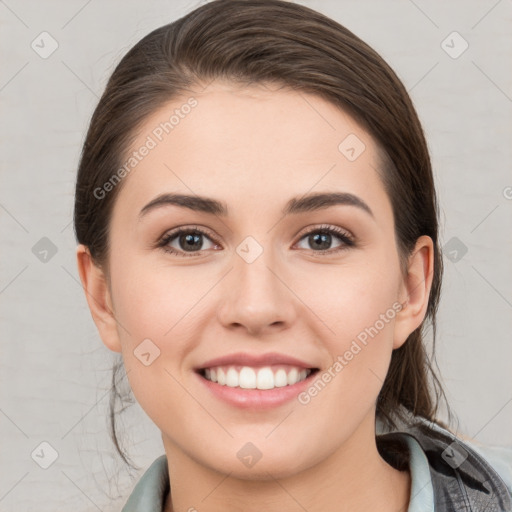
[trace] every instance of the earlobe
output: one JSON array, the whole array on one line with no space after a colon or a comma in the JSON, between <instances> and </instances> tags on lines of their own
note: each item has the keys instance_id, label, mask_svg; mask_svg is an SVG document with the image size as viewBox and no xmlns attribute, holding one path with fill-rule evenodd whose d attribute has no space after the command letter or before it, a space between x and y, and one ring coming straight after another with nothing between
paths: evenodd
<instances>
[{"instance_id":1,"label":"earlobe","mask_svg":"<svg viewBox=\"0 0 512 512\"><path fill-rule=\"evenodd\" d=\"M111 350L117 352L121 352L121 346L117 329L117 323L114 315L110 293L106 277L102 269L95 264L87 247L81 244L77 248L76 253L78 270L82 284L92 317L95 323L104 344Z\"/></svg>"},{"instance_id":2,"label":"earlobe","mask_svg":"<svg viewBox=\"0 0 512 512\"><path fill-rule=\"evenodd\" d=\"M407 275L403 283L400 296L403 307L396 317L393 349L401 347L411 333L419 327L423 321L426 315L433 278L434 264L434 253L433 242L431 238L427 236L421 236L417 241L414 249L409 258Z\"/></svg>"}]
</instances>

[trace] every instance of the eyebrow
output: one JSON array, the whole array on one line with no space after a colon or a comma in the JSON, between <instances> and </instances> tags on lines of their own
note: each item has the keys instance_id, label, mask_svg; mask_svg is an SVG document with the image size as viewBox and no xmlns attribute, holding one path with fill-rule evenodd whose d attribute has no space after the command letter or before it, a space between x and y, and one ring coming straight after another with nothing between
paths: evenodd
<instances>
[{"instance_id":1,"label":"eyebrow","mask_svg":"<svg viewBox=\"0 0 512 512\"><path fill-rule=\"evenodd\" d=\"M330 193L314 193L299 197L290 199L287 203L282 211L283 215L296 214L320 210L337 205L346 205L356 207L364 211L373 217L373 213L369 206L362 199L355 195L350 193L345 193L334 192ZM165 193L156 197L143 207L139 215L139 220L152 210L169 205L173 205L183 207L198 212L222 216L224 217L228 215L228 209L226 204L218 200L202 196L181 194Z\"/></svg>"}]
</instances>

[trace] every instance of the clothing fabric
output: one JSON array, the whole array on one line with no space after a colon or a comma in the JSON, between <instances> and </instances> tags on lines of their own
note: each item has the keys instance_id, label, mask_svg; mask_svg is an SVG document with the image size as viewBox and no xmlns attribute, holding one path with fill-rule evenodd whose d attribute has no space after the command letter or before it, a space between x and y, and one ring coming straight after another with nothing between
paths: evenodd
<instances>
[{"instance_id":1,"label":"clothing fabric","mask_svg":"<svg viewBox=\"0 0 512 512\"><path fill-rule=\"evenodd\" d=\"M408 461L408 466L411 476L411 492L408 512L512 512L512 447L485 446L456 438L449 432L436 424L420 422L416 425L401 431L390 432L379 435L378 439L395 442L402 445ZM139 480L121 512L162 512L169 489L169 478L166 454L155 460Z\"/></svg>"},{"instance_id":2,"label":"clothing fabric","mask_svg":"<svg viewBox=\"0 0 512 512\"><path fill-rule=\"evenodd\" d=\"M446 511L481 512L487 511L504 512L512 512L512 447L478 446L475 442L463 441L438 425L419 420L414 426L408 428L403 432L389 433L382 437L388 440L402 441L406 440L410 447L412 438L419 446L424 469L430 474L423 476L425 488L429 487L428 502L422 503L423 497L419 500L419 509L416 502L416 491L421 496L421 480L416 477L416 486L414 486L414 469L416 465L412 459L414 453L409 449L411 460L410 466L413 483L410 500L409 512L419 510L442 512Z\"/></svg>"}]
</instances>

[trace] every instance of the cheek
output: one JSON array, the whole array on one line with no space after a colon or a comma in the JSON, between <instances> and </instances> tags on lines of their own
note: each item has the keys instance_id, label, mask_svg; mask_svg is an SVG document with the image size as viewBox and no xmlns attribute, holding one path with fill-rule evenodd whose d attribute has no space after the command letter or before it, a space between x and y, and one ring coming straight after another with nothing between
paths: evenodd
<instances>
[{"instance_id":1,"label":"cheek","mask_svg":"<svg viewBox=\"0 0 512 512\"><path fill-rule=\"evenodd\" d=\"M398 262L384 253L380 254L376 252L368 256L359 253L361 257L355 257L339 265L317 265L313 273L310 268L294 275L293 280L288 281L297 296L301 298L307 307L309 317L323 326L321 338L330 340L331 353L341 350L367 328L377 325L380 334L387 336L392 330L393 322L396 312L393 308L397 301L400 278ZM380 320L381 316L389 312L384 326Z\"/></svg>"},{"instance_id":2,"label":"cheek","mask_svg":"<svg viewBox=\"0 0 512 512\"><path fill-rule=\"evenodd\" d=\"M118 271L113 275L112 281L115 285L113 291L116 316L130 334L124 333L124 341L130 344L138 343L146 338L158 340L163 343L172 338L176 339L176 334L183 330L185 326L189 329L193 319L197 317L198 306L202 298L215 282L210 273L194 271L194 267L177 267L173 269L152 264L142 258L124 258L117 267ZM173 342L172 347L180 347Z\"/></svg>"},{"instance_id":3,"label":"cheek","mask_svg":"<svg viewBox=\"0 0 512 512\"><path fill-rule=\"evenodd\" d=\"M201 338L197 333L201 328L201 298L213 284L206 282L190 269L153 266L146 259L127 256L112 259L112 280L115 311L121 343L123 359L131 389L139 404L161 429L165 429L169 419L169 411L182 410L191 406L181 384L185 379L184 369L187 356Z\"/></svg>"},{"instance_id":4,"label":"cheek","mask_svg":"<svg viewBox=\"0 0 512 512\"><path fill-rule=\"evenodd\" d=\"M397 301L400 278L399 263L386 252L375 253L370 257L362 257L354 264L335 267L324 265L316 269L314 277L305 273L302 280L296 282L298 296L305 297L309 309L314 312L318 345L329 353L331 362L326 370L320 373L315 385L304 394L302 403L310 405L315 414L322 414L325 404L342 415L349 411L362 413L372 407L385 379L393 348L394 322L401 304Z\"/></svg>"},{"instance_id":5,"label":"cheek","mask_svg":"<svg viewBox=\"0 0 512 512\"><path fill-rule=\"evenodd\" d=\"M315 281L318 287L309 282L304 284L304 290L314 290L308 297L308 304L322 321L322 327L318 332L319 343L329 353L331 361L299 398L299 402L305 406L309 414L320 417L328 410L332 423L326 425L326 434L334 439L342 437L372 409L386 377L392 352L394 324L400 305L397 301L398 268L390 264L388 272L382 273L377 264L363 268L344 268L334 275Z\"/></svg>"}]
</instances>

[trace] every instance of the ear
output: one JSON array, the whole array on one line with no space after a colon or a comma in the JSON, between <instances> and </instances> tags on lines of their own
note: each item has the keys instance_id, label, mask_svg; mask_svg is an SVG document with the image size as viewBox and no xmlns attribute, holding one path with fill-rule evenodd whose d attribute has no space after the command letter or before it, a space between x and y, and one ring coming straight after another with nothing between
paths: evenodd
<instances>
[{"instance_id":1,"label":"ear","mask_svg":"<svg viewBox=\"0 0 512 512\"><path fill-rule=\"evenodd\" d=\"M117 323L113 312L112 301L107 279L102 269L95 264L87 247L80 243L76 251L78 270L91 314L104 344L111 350L117 352L121 352L121 346L117 329Z\"/></svg>"},{"instance_id":2,"label":"ear","mask_svg":"<svg viewBox=\"0 0 512 512\"><path fill-rule=\"evenodd\" d=\"M421 236L417 241L414 249L409 258L407 275L403 281L400 290L400 301L403 307L396 316L393 349L401 347L405 342L410 334L420 326L425 317L428 305L430 290L432 285L434 265L434 252L432 239L428 236Z\"/></svg>"}]
</instances>

